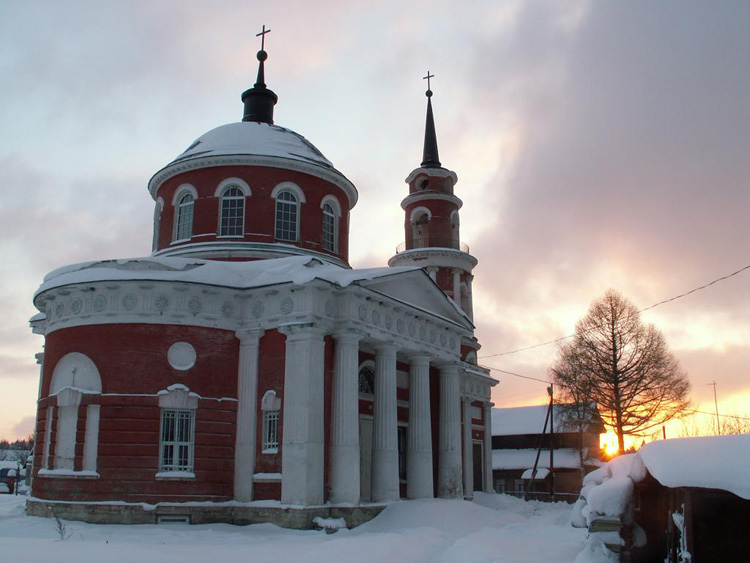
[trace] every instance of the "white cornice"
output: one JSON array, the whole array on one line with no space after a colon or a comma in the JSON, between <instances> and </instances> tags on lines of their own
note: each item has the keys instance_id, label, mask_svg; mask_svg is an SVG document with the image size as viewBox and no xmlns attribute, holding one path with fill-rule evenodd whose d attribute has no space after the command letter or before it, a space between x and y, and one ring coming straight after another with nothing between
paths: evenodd
<instances>
[{"instance_id":1,"label":"white cornice","mask_svg":"<svg viewBox=\"0 0 750 563\"><path fill-rule=\"evenodd\" d=\"M291 170L308 174L329 182L341 188L349 198L349 210L356 205L358 198L358 193L355 187L345 176L335 169L329 169L319 165L302 161L278 157L251 155L224 155L222 156L208 156L182 160L169 164L157 172L149 181L148 188L152 198L156 197L157 190L165 181L181 173L204 168L234 165L268 167Z\"/></svg>"},{"instance_id":2,"label":"white cornice","mask_svg":"<svg viewBox=\"0 0 750 563\"><path fill-rule=\"evenodd\" d=\"M391 257L388 262L389 267L400 266L416 266L423 267L433 266L449 268L458 268L470 273L477 264L478 260L470 254L457 249L442 248L436 247L428 247L403 251Z\"/></svg>"},{"instance_id":3,"label":"white cornice","mask_svg":"<svg viewBox=\"0 0 750 563\"><path fill-rule=\"evenodd\" d=\"M447 194L441 192L430 190L427 190L410 194L403 199L400 206L405 210L408 205L418 202L433 200L449 201L457 205L457 210L461 208L463 204L462 200L455 195Z\"/></svg>"},{"instance_id":4,"label":"white cornice","mask_svg":"<svg viewBox=\"0 0 750 563\"><path fill-rule=\"evenodd\" d=\"M428 176L437 177L448 177L452 178L454 186L458 181L458 177L455 172L444 168L432 168L420 167L415 169L409 174L405 180L406 183L409 183L420 174L424 174Z\"/></svg>"},{"instance_id":5,"label":"white cornice","mask_svg":"<svg viewBox=\"0 0 750 563\"><path fill-rule=\"evenodd\" d=\"M152 254L152 256L170 256L208 259L228 257L255 258L263 259L280 258L291 256L311 256L326 262L349 269L349 265L337 256L299 247L291 244L242 241L230 241L222 240L207 242L184 244L165 248Z\"/></svg>"},{"instance_id":6,"label":"white cornice","mask_svg":"<svg viewBox=\"0 0 750 563\"><path fill-rule=\"evenodd\" d=\"M470 327L461 326L428 310L413 306L354 284L341 288L321 280L314 280L302 286L286 283L241 290L195 283L134 280L118 280L69 285L48 290L36 297L35 305L45 312L46 318L40 327L47 336L58 330L81 326L124 324L194 326L232 331L250 327L267 330L310 322L330 335L344 328L355 330L363 336L363 342L398 342L400 352L406 354L425 353L439 361L459 361L462 339L472 335Z\"/></svg>"}]
</instances>

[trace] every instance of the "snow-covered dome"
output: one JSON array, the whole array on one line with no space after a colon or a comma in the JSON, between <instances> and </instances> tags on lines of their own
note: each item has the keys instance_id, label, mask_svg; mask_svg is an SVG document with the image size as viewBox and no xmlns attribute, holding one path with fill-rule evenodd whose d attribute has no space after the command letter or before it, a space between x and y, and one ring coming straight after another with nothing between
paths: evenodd
<instances>
[{"instance_id":1,"label":"snow-covered dome","mask_svg":"<svg viewBox=\"0 0 750 563\"><path fill-rule=\"evenodd\" d=\"M332 165L315 146L302 136L288 129L279 126L256 122L237 122L218 127L206 133L193 142L190 146L171 163L172 164L195 158L224 155L247 155L276 157L303 161L333 169Z\"/></svg>"},{"instance_id":2,"label":"snow-covered dome","mask_svg":"<svg viewBox=\"0 0 750 563\"><path fill-rule=\"evenodd\" d=\"M226 164L236 164L257 165L293 169L309 173L333 182L343 188L349 197L351 207L357 200L356 189L311 142L301 135L289 129L264 122L243 121L223 125L209 131L198 138L182 153L153 176L149 183L149 189L153 196L161 184L169 178L186 170Z\"/></svg>"}]
</instances>

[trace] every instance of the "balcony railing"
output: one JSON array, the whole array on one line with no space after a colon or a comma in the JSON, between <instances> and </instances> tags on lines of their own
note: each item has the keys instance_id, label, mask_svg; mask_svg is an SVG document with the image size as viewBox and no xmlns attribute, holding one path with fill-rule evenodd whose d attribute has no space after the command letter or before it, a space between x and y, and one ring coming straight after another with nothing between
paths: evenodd
<instances>
[{"instance_id":1,"label":"balcony railing","mask_svg":"<svg viewBox=\"0 0 750 563\"><path fill-rule=\"evenodd\" d=\"M470 253L469 246L458 239L449 238L428 237L430 238L403 242L396 247L396 254L409 250L429 248L446 248L459 250L466 253Z\"/></svg>"}]
</instances>

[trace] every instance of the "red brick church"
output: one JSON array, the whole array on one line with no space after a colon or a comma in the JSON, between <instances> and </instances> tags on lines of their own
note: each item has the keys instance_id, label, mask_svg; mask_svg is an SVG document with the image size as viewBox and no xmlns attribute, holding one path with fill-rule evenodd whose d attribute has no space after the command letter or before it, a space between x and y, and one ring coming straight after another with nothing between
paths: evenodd
<instances>
[{"instance_id":1,"label":"red brick church","mask_svg":"<svg viewBox=\"0 0 750 563\"><path fill-rule=\"evenodd\" d=\"M260 50L257 83L242 94L243 120L209 130L151 178L147 187L155 202L153 250L151 256L74 264L49 273L33 298L39 312L31 321L33 331L44 336L44 353L37 355L41 368L30 513L102 522L143 523L166 521L251 523L265 520L293 527L308 527L315 516L344 517L351 526L374 516L385 504L399 499L471 497L474 490L492 490L490 392L496 382L476 362L477 342L472 321L472 270L477 263L459 237L460 200L454 193L457 174L440 166L429 88L423 162L407 176L408 194L400 204L405 212L405 240L385 268L353 269L348 264L349 213L359 199L356 187L303 136L273 123L277 95L265 85L266 51Z\"/></svg>"}]
</instances>

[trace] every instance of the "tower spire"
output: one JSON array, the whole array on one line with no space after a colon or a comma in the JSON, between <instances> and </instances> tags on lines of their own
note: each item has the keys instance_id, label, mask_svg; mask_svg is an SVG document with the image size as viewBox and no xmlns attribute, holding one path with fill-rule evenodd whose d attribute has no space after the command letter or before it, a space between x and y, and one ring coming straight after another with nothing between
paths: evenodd
<instances>
[{"instance_id":1,"label":"tower spire","mask_svg":"<svg viewBox=\"0 0 750 563\"><path fill-rule=\"evenodd\" d=\"M431 99L433 93L430 87L430 79L434 77L429 71L423 79L428 80L428 87L425 93L428 101L427 106L427 110L425 132L422 167L433 168L440 168L441 164L439 160L437 141Z\"/></svg>"},{"instance_id":2,"label":"tower spire","mask_svg":"<svg viewBox=\"0 0 750 563\"><path fill-rule=\"evenodd\" d=\"M278 97L274 92L267 88L265 82L264 63L268 57L268 55L264 48L265 39L265 35L271 31L263 25L262 31L255 36L261 36L261 49L257 54L259 65L256 81L253 88L244 91L241 98L244 105L243 122L256 122L273 124L273 115L274 105L278 102Z\"/></svg>"}]
</instances>

